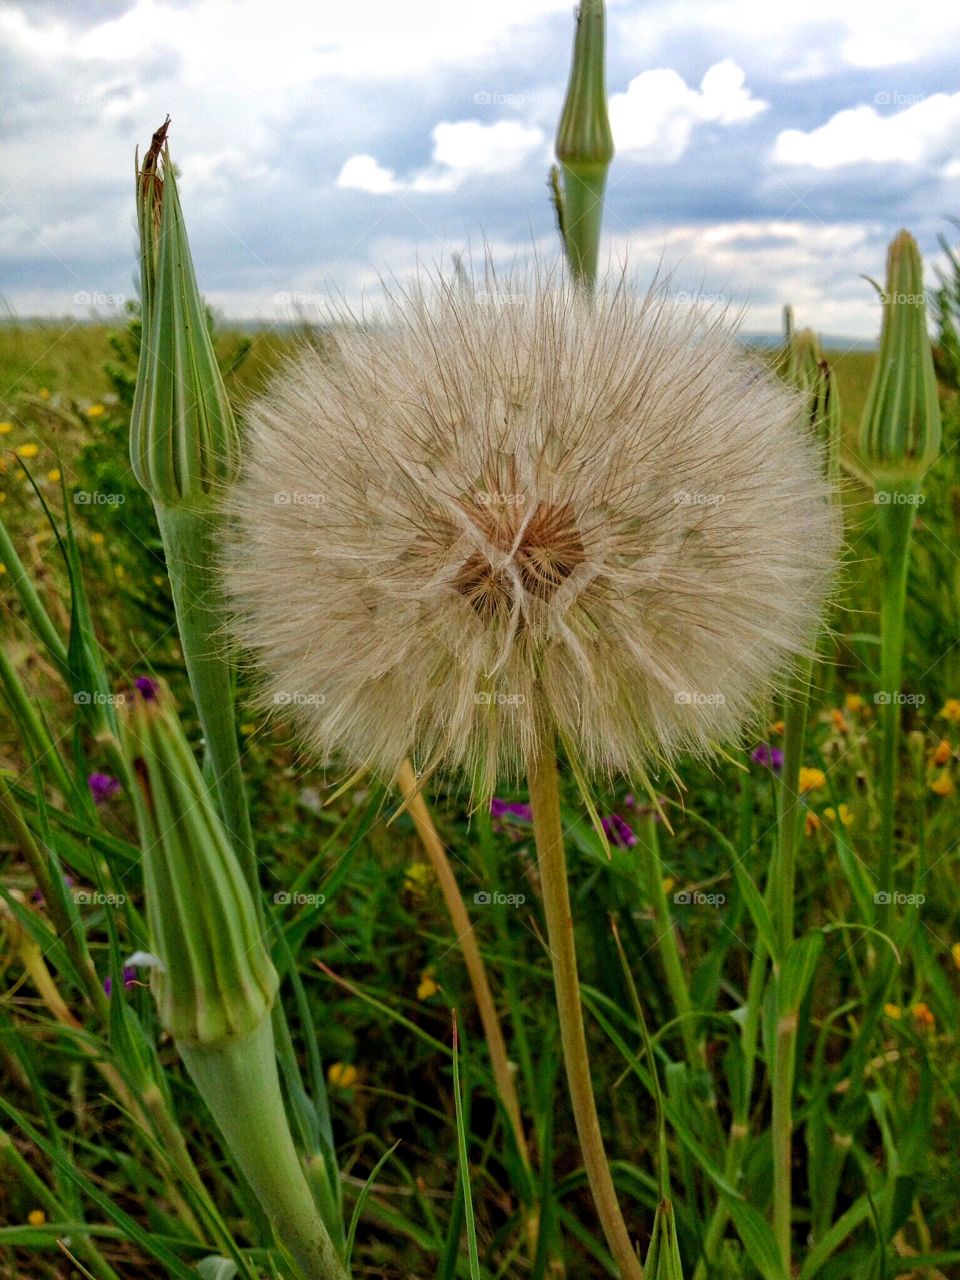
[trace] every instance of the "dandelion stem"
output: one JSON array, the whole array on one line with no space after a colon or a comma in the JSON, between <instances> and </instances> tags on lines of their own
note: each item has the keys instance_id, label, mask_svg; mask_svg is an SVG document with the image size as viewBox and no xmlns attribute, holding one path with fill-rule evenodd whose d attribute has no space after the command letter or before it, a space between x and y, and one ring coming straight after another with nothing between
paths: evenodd
<instances>
[{"instance_id":1,"label":"dandelion stem","mask_svg":"<svg viewBox=\"0 0 960 1280\"><path fill-rule=\"evenodd\" d=\"M551 735L543 733L528 757L527 767L536 846L553 972L564 1060L573 1112L590 1189L606 1240L624 1280L642 1280L643 1270L637 1257L619 1205L604 1147L594 1096L583 1021L571 910L566 875L555 750Z\"/></svg>"},{"instance_id":2,"label":"dandelion stem","mask_svg":"<svg viewBox=\"0 0 960 1280\"><path fill-rule=\"evenodd\" d=\"M513 1072L510 1067L503 1034L482 956L454 874L410 761L405 760L398 774L398 783L424 849L439 883L442 894L470 980L487 1043L495 1081L525 1170L529 1173L530 1163Z\"/></svg>"}]
</instances>

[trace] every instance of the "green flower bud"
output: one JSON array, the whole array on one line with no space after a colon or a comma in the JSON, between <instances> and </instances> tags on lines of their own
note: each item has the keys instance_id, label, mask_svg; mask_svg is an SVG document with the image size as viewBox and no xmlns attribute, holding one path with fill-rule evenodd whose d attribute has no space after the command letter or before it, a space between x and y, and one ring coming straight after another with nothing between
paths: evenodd
<instances>
[{"instance_id":1,"label":"green flower bud","mask_svg":"<svg viewBox=\"0 0 960 1280\"><path fill-rule=\"evenodd\" d=\"M216 488L236 477L239 461L239 433L211 342L207 312L198 290L177 189L176 176L166 147L166 124L158 130L137 174L137 198L141 269L142 335L139 367L131 423L131 461L136 478L158 505L201 507Z\"/></svg>"},{"instance_id":2,"label":"green flower bud","mask_svg":"<svg viewBox=\"0 0 960 1280\"><path fill-rule=\"evenodd\" d=\"M577 279L592 285L596 275L604 192L614 147L608 113L605 80L605 13L603 0L583 0L579 9L570 77L555 144L556 155L563 169L564 183L562 206L558 210L571 269Z\"/></svg>"},{"instance_id":3,"label":"green flower bud","mask_svg":"<svg viewBox=\"0 0 960 1280\"><path fill-rule=\"evenodd\" d=\"M888 251L885 291L881 292L883 316L879 353L861 424L860 452L878 487L916 487L939 454L941 434L940 408L931 345L927 331L922 261L914 238L905 230L896 235Z\"/></svg>"},{"instance_id":4,"label":"green flower bud","mask_svg":"<svg viewBox=\"0 0 960 1280\"><path fill-rule=\"evenodd\" d=\"M838 390L829 362L825 359L820 342L813 330L807 328L797 331L791 331L788 344L785 374L786 381L797 389L805 399L807 419L810 429L824 447L828 478L835 484L839 481L840 469L841 423Z\"/></svg>"},{"instance_id":5,"label":"green flower bud","mask_svg":"<svg viewBox=\"0 0 960 1280\"><path fill-rule=\"evenodd\" d=\"M677 1237L675 1219L671 1201L665 1198L661 1200L657 1206L652 1234L644 1269L644 1280L683 1280L682 1266Z\"/></svg>"},{"instance_id":6,"label":"green flower bud","mask_svg":"<svg viewBox=\"0 0 960 1280\"><path fill-rule=\"evenodd\" d=\"M136 693L123 704L124 748L137 781L135 801L144 857L145 893L152 948L161 964L152 970L150 980L162 1025L180 1046L216 1047L231 1043L253 1032L269 1016L279 981L262 940L252 897L164 685L141 679Z\"/></svg>"}]
</instances>

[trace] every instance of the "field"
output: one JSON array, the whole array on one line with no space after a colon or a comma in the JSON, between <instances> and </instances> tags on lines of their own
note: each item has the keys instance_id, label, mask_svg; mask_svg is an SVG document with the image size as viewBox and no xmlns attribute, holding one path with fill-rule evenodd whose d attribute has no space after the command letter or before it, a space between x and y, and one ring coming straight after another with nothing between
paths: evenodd
<instances>
[{"instance_id":1,"label":"field","mask_svg":"<svg viewBox=\"0 0 960 1280\"><path fill-rule=\"evenodd\" d=\"M679 785L666 774L654 780L663 813L625 781L591 796L612 837L607 851L590 821L569 760L561 773L561 803L592 1077L620 1204L645 1257L658 1202L671 1197L686 1280L787 1280L776 1246L773 1166L789 1108L793 1271L802 1280L940 1280L960 1274L956 1155L960 1142L960 955L957 762L960 749L960 415L956 392L943 387L944 447L918 505L907 600L893 881L881 884L880 567L875 505L852 460L875 355L830 351L843 413L845 560L812 681L794 905L795 963L789 986L767 954L771 919L763 900L777 839L777 754L783 746L785 704L770 704L757 734L708 765L680 762ZM617 1274L597 1223L566 1092L533 835L524 790L501 790L492 812L474 811L454 784L432 782L426 795L489 974L515 1083L525 1150L496 1094L494 1063L446 900L413 818L380 783L304 757L285 724L252 710L246 671L240 674L237 723L270 930L291 1037L283 1062L302 1072L303 1091L285 1079L295 1135L332 1234L354 1232L352 1266L355 1277L609 1277ZM27 615L8 566L2 575L0 757L7 800L0 814L4 944L0 962L0 1276L22 1279L291 1276L264 1216L164 1031L142 969L123 977L123 961L146 944L143 891L134 808L122 788L89 796L89 777L115 775L107 743L77 714L70 690ZM129 471L127 444L138 329L117 324L0 327L0 517L58 635L95 641L111 689L149 672L171 683L190 743L200 744L154 512ZM216 345L230 395L240 408L298 337L219 332ZM35 857L68 889L40 892Z\"/></svg>"}]
</instances>

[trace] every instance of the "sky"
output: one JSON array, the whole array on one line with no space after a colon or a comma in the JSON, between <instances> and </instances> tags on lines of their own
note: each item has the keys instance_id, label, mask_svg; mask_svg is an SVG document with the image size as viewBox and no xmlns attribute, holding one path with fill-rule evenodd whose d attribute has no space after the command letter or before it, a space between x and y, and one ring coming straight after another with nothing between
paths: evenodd
<instances>
[{"instance_id":1,"label":"sky","mask_svg":"<svg viewBox=\"0 0 960 1280\"><path fill-rule=\"evenodd\" d=\"M275 322L375 300L383 278L451 267L458 252L480 264L488 251L499 267L553 261L560 251L546 183L572 48L573 6L564 0L224 0L0 0L0 308L24 317L107 314L135 295L134 157L169 112L170 144L201 291L226 318ZM728 306L748 332L778 332L784 303L793 304L798 324L849 339L875 339L881 313L869 278L882 276L887 243L903 225L917 236L934 287L939 233L960 234L946 221L960 212L960 7L925 0L889 6L881 0L806 0L801 6L746 0L609 0L607 78L616 153L608 184L601 263L616 268L625 259L641 287L660 273L685 303Z\"/></svg>"}]
</instances>

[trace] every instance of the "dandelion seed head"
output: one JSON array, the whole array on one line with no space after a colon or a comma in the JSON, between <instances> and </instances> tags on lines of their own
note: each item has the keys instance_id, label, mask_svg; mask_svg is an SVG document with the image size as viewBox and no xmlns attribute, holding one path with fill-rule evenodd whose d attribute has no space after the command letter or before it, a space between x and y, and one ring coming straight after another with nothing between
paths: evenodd
<instances>
[{"instance_id":1,"label":"dandelion seed head","mask_svg":"<svg viewBox=\"0 0 960 1280\"><path fill-rule=\"evenodd\" d=\"M610 776L689 752L700 756L738 735L793 654L808 651L830 583L839 535L816 444L803 432L799 399L742 349L721 323L680 309L661 291L636 294L624 277L599 289L592 303L550 275L500 280L489 270L484 291L426 279L389 295L387 324L339 326L332 351L301 353L247 412L244 474L227 501L233 531L226 548L224 578L237 636L264 671L263 703L288 709L313 748L392 777L406 755L420 767L464 769L476 794L492 795L497 779L516 776L545 726L575 746L586 771Z\"/></svg>"}]
</instances>

